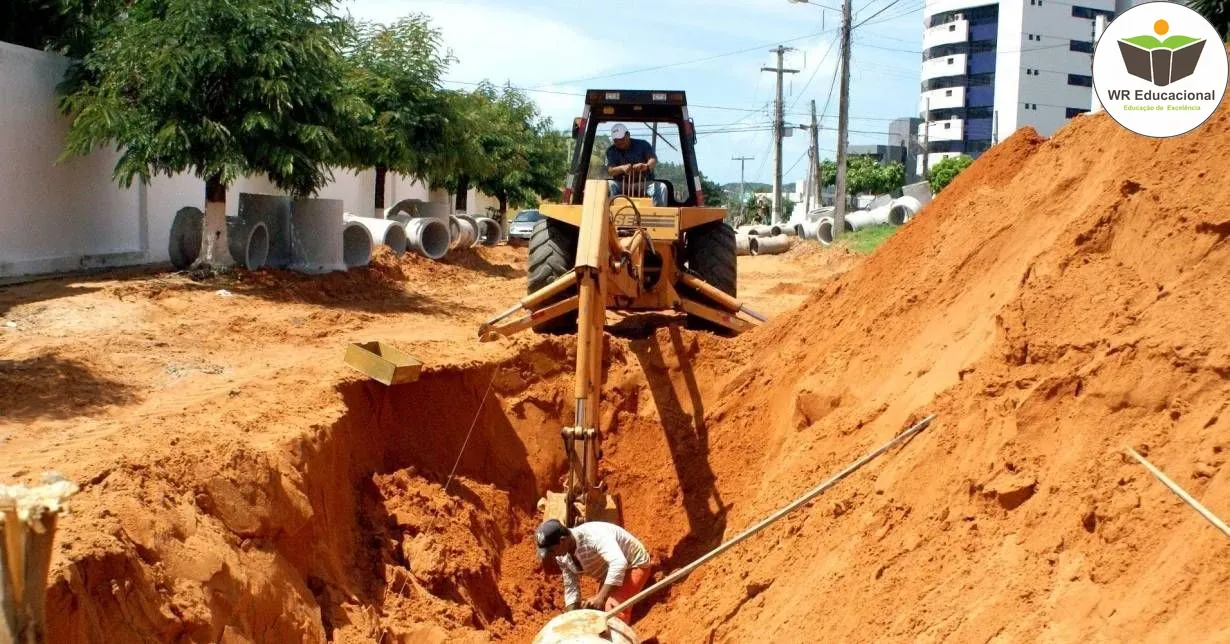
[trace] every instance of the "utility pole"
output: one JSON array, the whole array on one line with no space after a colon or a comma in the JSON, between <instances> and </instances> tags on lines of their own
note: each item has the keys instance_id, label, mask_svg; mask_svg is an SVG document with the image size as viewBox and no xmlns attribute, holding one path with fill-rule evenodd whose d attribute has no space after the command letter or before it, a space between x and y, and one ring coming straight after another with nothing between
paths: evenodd
<instances>
[{"instance_id":1,"label":"utility pole","mask_svg":"<svg viewBox=\"0 0 1230 644\"><path fill-rule=\"evenodd\" d=\"M999 110L993 110L993 130L992 139L993 145L997 145L999 141L998 111Z\"/></svg>"},{"instance_id":2,"label":"utility pole","mask_svg":"<svg viewBox=\"0 0 1230 644\"><path fill-rule=\"evenodd\" d=\"M783 73L796 73L800 70L783 69L783 57L785 52L794 49L780 46L769 51L777 54L777 64L775 68L762 67L762 71L776 72L776 96L774 129L775 143L775 167L773 187L773 202L771 220L772 225L780 223L782 204L781 190L782 180L782 140L784 136L783 79Z\"/></svg>"},{"instance_id":3,"label":"utility pole","mask_svg":"<svg viewBox=\"0 0 1230 644\"><path fill-rule=\"evenodd\" d=\"M741 224L745 222L744 218L745 212L744 172L745 162L750 160L754 160L754 157L732 157L732 160L740 161L740 178L739 201L739 219Z\"/></svg>"},{"instance_id":4,"label":"utility pole","mask_svg":"<svg viewBox=\"0 0 1230 644\"><path fill-rule=\"evenodd\" d=\"M846 191L846 177L849 105L849 87L851 48L851 0L843 0L842 8L841 49L841 75L836 170L836 200L833 218L832 236L835 241L844 231L844 219L847 196Z\"/></svg>"},{"instance_id":5,"label":"utility pole","mask_svg":"<svg viewBox=\"0 0 1230 644\"><path fill-rule=\"evenodd\" d=\"M822 179L820 172L820 164L818 142L818 124L815 100L810 101L811 113L811 126L810 130L811 138L810 144L811 154L809 175L813 177L814 185L814 195L818 207L821 201L820 196L823 190ZM810 211L810 204L805 206L804 216Z\"/></svg>"},{"instance_id":6,"label":"utility pole","mask_svg":"<svg viewBox=\"0 0 1230 644\"><path fill-rule=\"evenodd\" d=\"M1094 43L1096 47L1106 27L1106 19L1104 15L1099 14L1095 16L1094 27ZM1097 95L1096 90L1091 90L1091 113L1096 113L1102 110L1103 107Z\"/></svg>"},{"instance_id":7,"label":"utility pole","mask_svg":"<svg viewBox=\"0 0 1230 644\"><path fill-rule=\"evenodd\" d=\"M923 180L929 180L929 127L930 123L929 118L929 97L925 101L923 124L923 148L922 152L923 158L923 171L922 176Z\"/></svg>"}]
</instances>

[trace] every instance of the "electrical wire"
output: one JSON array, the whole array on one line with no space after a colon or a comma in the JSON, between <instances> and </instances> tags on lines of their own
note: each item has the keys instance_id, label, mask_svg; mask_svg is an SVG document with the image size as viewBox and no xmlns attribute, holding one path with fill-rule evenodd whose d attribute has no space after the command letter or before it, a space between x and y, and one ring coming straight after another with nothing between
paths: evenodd
<instances>
[{"instance_id":1,"label":"electrical wire","mask_svg":"<svg viewBox=\"0 0 1230 644\"><path fill-rule=\"evenodd\" d=\"M797 37L742 49L709 56L702 58L659 65L637 69L551 83L538 87L545 87L617 77L641 73L706 62L726 57L747 53L769 47L809 39L835 31L835 29L826 29L821 31Z\"/></svg>"}]
</instances>

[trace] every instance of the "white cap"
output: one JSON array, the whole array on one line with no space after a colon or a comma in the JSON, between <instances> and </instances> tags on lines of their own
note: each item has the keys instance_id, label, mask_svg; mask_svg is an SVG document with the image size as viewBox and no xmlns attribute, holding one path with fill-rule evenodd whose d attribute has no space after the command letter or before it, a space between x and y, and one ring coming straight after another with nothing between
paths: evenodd
<instances>
[{"instance_id":1,"label":"white cap","mask_svg":"<svg viewBox=\"0 0 1230 644\"><path fill-rule=\"evenodd\" d=\"M627 127L623 124L615 124L611 129L611 134L612 139L620 139L628 135L628 131Z\"/></svg>"}]
</instances>

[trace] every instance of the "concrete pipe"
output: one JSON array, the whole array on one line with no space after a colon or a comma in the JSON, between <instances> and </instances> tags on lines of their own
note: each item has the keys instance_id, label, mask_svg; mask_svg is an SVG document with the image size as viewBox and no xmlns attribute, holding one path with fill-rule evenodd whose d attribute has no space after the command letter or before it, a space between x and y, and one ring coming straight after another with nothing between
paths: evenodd
<instances>
[{"instance_id":1,"label":"concrete pipe","mask_svg":"<svg viewBox=\"0 0 1230 644\"><path fill-rule=\"evenodd\" d=\"M284 268L292 264L291 217L293 199L285 196L240 192L238 202L237 218L244 222L260 222L266 226L269 237L269 249L265 267Z\"/></svg>"},{"instance_id":2,"label":"concrete pipe","mask_svg":"<svg viewBox=\"0 0 1230 644\"><path fill-rule=\"evenodd\" d=\"M819 226L819 221L810 221L804 223L802 226L802 232L799 237L808 240L819 240L818 230Z\"/></svg>"},{"instance_id":3,"label":"concrete pipe","mask_svg":"<svg viewBox=\"0 0 1230 644\"><path fill-rule=\"evenodd\" d=\"M888 219L890 224L897 226L902 225L914 217L921 210L922 205L918 199L910 196L903 196L893 201L889 208L889 212Z\"/></svg>"},{"instance_id":4,"label":"concrete pipe","mask_svg":"<svg viewBox=\"0 0 1230 644\"><path fill-rule=\"evenodd\" d=\"M356 223L365 226L376 244L383 244L391 248L395 254L400 255L407 251L407 238L405 224L395 219L380 219L368 217L362 217L346 214L343 220L349 223Z\"/></svg>"},{"instance_id":5,"label":"concrete pipe","mask_svg":"<svg viewBox=\"0 0 1230 644\"><path fill-rule=\"evenodd\" d=\"M784 224L781 227L781 234L783 234L792 237L801 237L802 235L803 224L800 222L794 222L790 223Z\"/></svg>"},{"instance_id":6,"label":"concrete pipe","mask_svg":"<svg viewBox=\"0 0 1230 644\"><path fill-rule=\"evenodd\" d=\"M463 250L472 248L478 241L479 232L477 223L473 218L463 215L454 215L451 219L456 225L456 229L457 233L453 240L453 247L458 248Z\"/></svg>"},{"instance_id":7,"label":"concrete pipe","mask_svg":"<svg viewBox=\"0 0 1230 644\"><path fill-rule=\"evenodd\" d=\"M202 243L204 214L199 208L189 206L180 209L175 215L170 230L168 249L171 263L176 270L184 270L188 268L198 259Z\"/></svg>"},{"instance_id":8,"label":"concrete pipe","mask_svg":"<svg viewBox=\"0 0 1230 644\"><path fill-rule=\"evenodd\" d=\"M450 236L448 226L440 220L426 217L408 218L409 222L406 226L408 248L432 260L439 260L447 254L450 246Z\"/></svg>"},{"instance_id":9,"label":"concrete pipe","mask_svg":"<svg viewBox=\"0 0 1230 644\"><path fill-rule=\"evenodd\" d=\"M492 218L486 217L475 218L479 227L478 239L483 246L496 246L502 238L502 230L499 222Z\"/></svg>"},{"instance_id":10,"label":"concrete pipe","mask_svg":"<svg viewBox=\"0 0 1230 644\"><path fill-rule=\"evenodd\" d=\"M603 612L589 609L583 609L563 613L553 618L543 627L532 641L533 644L640 644L640 640L632 627L616 617L606 618Z\"/></svg>"},{"instance_id":11,"label":"concrete pipe","mask_svg":"<svg viewBox=\"0 0 1230 644\"><path fill-rule=\"evenodd\" d=\"M270 246L270 236L268 228L263 221L244 220L237 217L227 217L227 223L228 249L237 266L250 270L256 270L265 266L269 256Z\"/></svg>"},{"instance_id":12,"label":"concrete pipe","mask_svg":"<svg viewBox=\"0 0 1230 644\"><path fill-rule=\"evenodd\" d=\"M751 255L751 243L753 238L745 234L736 234L735 238L736 244L736 255Z\"/></svg>"},{"instance_id":13,"label":"concrete pipe","mask_svg":"<svg viewBox=\"0 0 1230 644\"><path fill-rule=\"evenodd\" d=\"M347 270L347 265L344 260L344 242L343 201L336 199L303 198L294 200L292 204L291 226L292 258L290 268L295 271L313 274ZM365 234L370 248L370 235ZM339 239L339 231L343 232L342 239ZM361 226L353 225L361 230Z\"/></svg>"},{"instance_id":14,"label":"concrete pipe","mask_svg":"<svg viewBox=\"0 0 1230 644\"><path fill-rule=\"evenodd\" d=\"M833 243L833 217L822 217L817 223L817 234L816 239L824 245L829 245ZM849 233L854 231L849 221L845 220L843 223L844 232Z\"/></svg>"},{"instance_id":15,"label":"concrete pipe","mask_svg":"<svg viewBox=\"0 0 1230 644\"><path fill-rule=\"evenodd\" d=\"M755 225L742 225L737 227L736 228L736 233L738 234L751 235L756 234L753 232L756 227Z\"/></svg>"},{"instance_id":16,"label":"concrete pipe","mask_svg":"<svg viewBox=\"0 0 1230 644\"><path fill-rule=\"evenodd\" d=\"M393 219L396 215L403 214L411 218L422 215L424 202L419 199L403 199L392 206L384 210L384 218L389 219Z\"/></svg>"},{"instance_id":17,"label":"concrete pipe","mask_svg":"<svg viewBox=\"0 0 1230 644\"><path fill-rule=\"evenodd\" d=\"M342 229L342 251L343 261L347 269L365 266L370 263L374 243L372 234L366 227L361 224L353 222L345 222Z\"/></svg>"},{"instance_id":18,"label":"concrete pipe","mask_svg":"<svg viewBox=\"0 0 1230 644\"><path fill-rule=\"evenodd\" d=\"M757 255L779 254L788 251L791 244L789 237L785 235L778 235L771 237L764 237L757 240L758 242L756 252Z\"/></svg>"}]
</instances>

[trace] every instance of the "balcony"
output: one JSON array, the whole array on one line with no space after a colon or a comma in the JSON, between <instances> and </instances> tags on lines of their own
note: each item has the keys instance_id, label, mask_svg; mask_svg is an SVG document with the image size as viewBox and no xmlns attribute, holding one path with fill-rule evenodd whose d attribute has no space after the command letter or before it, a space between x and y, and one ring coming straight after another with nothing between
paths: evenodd
<instances>
[{"instance_id":1,"label":"balcony","mask_svg":"<svg viewBox=\"0 0 1230 644\"><path fill-rule=\"evenodd\" d=\"M925 125L929 142L950 141L958 141L964 139L964 120L955 118L939 121L932 121Z\"/></svg>"},{"instance_id":2,"label":"balcony","mask_svg":"<svg viewBox=\"0 0 1230 644\"><path fill-rule=\"evenodd\" d=\"M936 58L923 62L921 78L923 81L946 76L963 76L967 74L967 54L957 54L952 56Z\"/></svg>"},{"instance_id":3,"label":"balcony","mask_svg":"<svg viewBox=\"0 0 1230 644\"><path fill-rule=\"evenodd\" d=\"M927 29L923 33L923 50L942 45L968 41L970 27L968 20L959 20Z\"/></svg>"},{"instance_id":4,"label":"balcony","mask_svg":"<svg viewBox=\"0 0 1230 644\"><path fill-rule=\"evenodd\" d=\"M923 114L928 108L927 101L930 100L929 110L965 107L966 87L953 87L953 88L939 89L925 92L921 94L918 110L918 114Z\"/></svg>"}]
</instances>

